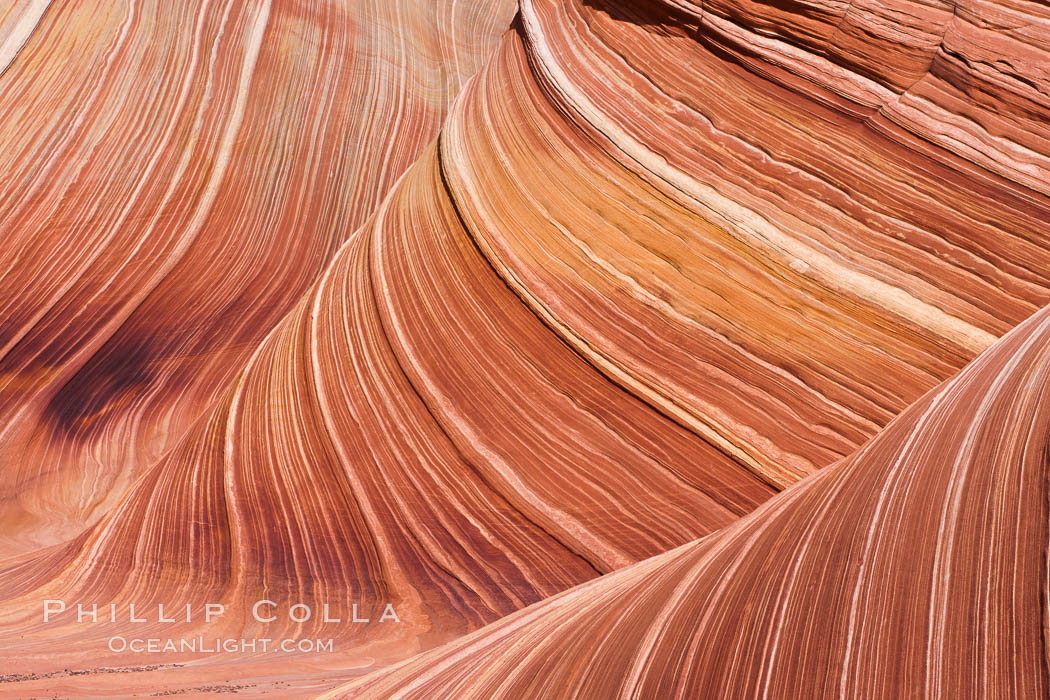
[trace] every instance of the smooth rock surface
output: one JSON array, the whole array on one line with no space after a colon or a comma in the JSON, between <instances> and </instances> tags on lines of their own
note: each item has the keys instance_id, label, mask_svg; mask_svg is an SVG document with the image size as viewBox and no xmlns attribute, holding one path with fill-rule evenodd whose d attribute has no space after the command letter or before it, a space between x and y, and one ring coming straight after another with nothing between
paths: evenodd
<instances>
[{"instance_id":1,"label":"smooth rock surface","mask_svg":"<svg viewBox=\"0 0 1050 700\"><path fill-rule=\"evenodd\" d=\"M21 0L0 13L0 558L0 693L92 695L229 687L246 694L313 695L380 668L343 692L379 696L401 689L431 697L590 693L692 696L722 686L747 694L942 695L1040 692L1035 539L1047 520L1037 448L1042 444L1045 312L998 345L995 341L1050 302L1050 55L1050 14L1039 4L1004 2L801 3L563 0L421 2L115 3L101 10L78 2ZM335 652L141 655L107 648L111 636L333 639ZM118 606L121 619L104 625L40 619L45 599ZM191 606L193 621L131 623L129 607ZM342 624L287 619L293 603L341 611ZM943 597L951 587L986 618L979 635ZM256 600L274 600L283 616L263 625L249 613ZM206 603L225 605L221 620L204 621ZM346 622L354 603L373 621ZM389 603L400 621L376 620Z\"/></svg>"}]
</instances>

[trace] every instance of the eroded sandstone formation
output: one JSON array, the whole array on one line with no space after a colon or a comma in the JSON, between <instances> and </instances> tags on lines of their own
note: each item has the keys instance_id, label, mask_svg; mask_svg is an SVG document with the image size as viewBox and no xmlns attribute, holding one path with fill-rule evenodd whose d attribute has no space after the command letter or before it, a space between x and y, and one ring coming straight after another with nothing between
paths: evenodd
<instances>
[{"instance_id":1,"label":"eroded sandstone formation","mask_svg":"<svg viewBox=\"0 0 1050 700\"><path fill-rule=\"evenodd\" d=\"M806 478L717 534L626 568L514 614L474 634L338 690L333 696L426 698L561 697L1044 697L1047 693L1045 628L1047 492L1050 441L1050 306L1007 335L955 377L918 401L851 457Z\"/></svg>"},{"instance_id":2,"label":"eroded sandstone formation","mask_svg":"<svg viewBox=\"0 0 1050 700\"><path fill-rule=\"evenodd\" d=\"M480 66L514 13L511 2L129 2L56 2L17 2L0 21L0 102L3 106L0 149L0 458L5 469L0 494L4 549L25 551L62 542L94 522L214 404L266 335L300 300L339 249L435 135L458 87Z\"/></svg>"},{"instance_id":3,"label":"eroded sandstone formation","mask_svg":"<svg viewBox=\"0 0 1050 700\"><path fill-rule=\"evenodd\" d=\"M115 4L105 12L59 1L17 3L0 21L0 131L1 468L0 657L20 693L56 688L73 695L239 682L258 693L310 694L446 644L338 692L385 695L400 688L424 697L684 693L722 687L774 697L800 692L890 695L905 687L956 698L958 667L986 669L982 688L1038 691L1033 532L1046 524L1037 449L1042 416L1042 315L996 346L994 341L1049 302L1050 13L1039 5L1002 3L800 3L543 0L492 2ZM334 638L336 654L133 654L106 649L110 636L197 636ZM105 630L67 616L40 622L46 599L121 609ZM1000 587L960 601L988 619L979 636L941 594L979 574ZM370 613L370 623L295 622L282 613L296 604ZM192 621L131 623L125 612L133 602L141 610L190 604ZM979 474L959 482L956 466L976 458L966 425L984 437ZM997 638L1008 594L1026 623ZM272 599L283 616L264 625L249 613L255 601ZM814 676L815 658L838 654L842 667ZM912 555L929 566L911 575L900 564ZM206 621L206 604L224 605L222 618ZM807 610L824 605L819 635ZM964 495L976 516L959 520ZM375 619L390 604L400 621ZM916 608L889 610L895 595ZM907 657L889 670L884 655Z\"/></svg>"}]
</instances>

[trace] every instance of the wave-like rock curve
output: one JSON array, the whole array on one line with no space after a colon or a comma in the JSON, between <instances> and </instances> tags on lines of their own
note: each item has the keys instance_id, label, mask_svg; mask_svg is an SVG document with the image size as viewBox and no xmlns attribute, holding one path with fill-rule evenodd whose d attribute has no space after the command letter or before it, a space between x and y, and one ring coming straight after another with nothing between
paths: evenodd
<instances>
[{"instance_id":1,"label":"wave-like rock curve","mask_svg":"<svg viewBox=\"0 0 1050 700\"><path fill-rule=\"evenodd\" d=\"M346 239L368 218L390 187L434 137L459 86L478 69L513 15L512 2L139 2L95 4L79 2L19 2L0 15L0 99L5 127L0 132L0 512L4 551L25 551L66 541L105 514L138 476L181 439L192 423L214 403L270 330L298 303Z\"/></svg>"},{"instance_id":2,"label":"wave-like rock curve","mask_svg":"<svg viewBox=\"0 0 1050 700\"><path fill-rule=\"evenodd\" d=\"M331 696L423 698L553 697L1044 697L1047 692L1047 536L1050 514L1047 488L1050 459L1050 312L1048 307L1005 337L954 378L916 403L850 458L808 477L719 533L586 584L513 615L463 639L341 689Z\"/></svg>"},{"instance_id":3,"label":"wave-like rock curve","mask_svg":"<svg viewBox=\"0 0 1050 700\"><path fill-rule=\"evenodd\" d=\"M449 101L488 45L461 38L496 27L480 2L449 6L451 25L412 3L379 3L302 25L298 5L277 3L264 19L257 4L200 5L197 25L163 13L102 14L67 23L77 4L20 3L22 21L0 16L2 50L17 44L0 95L21 110L52 99L57 116L86 99L67 82L98 92L99 129L53 136L93 177L46 180L36 155L51 132L3 133L16 147L0 186L39 181L40 193L2 201L19 225L0 241L7 319L3 451L10 555L0 562L0 646L20 690L59 687L106 695L114 684L99 667L138 668L119 681L135 688L252 679L289 694L325 687L448 641L602 574L596 592L650 571L654 555L678 562L697 537L733 538L735 522L787 486L852 454L905 409L1050 300L1045 114L1047 21L1038 8L960 4L950 17L938 6L901 3L901 11L849 6L524 0L512 25L439 125ZM150 60L213 61L215 85L186 77L186 100L200 125L187 145L172 106L131 113L109 82L68 75L63 63L30 80L30 68L75 40L98 51L83 64L107 72L134 47ZM141 658L100 648L109 635L193 635L334 637L336 655L168 655L164 668L142 668ZM69 618L41 625L40 608L46 599L142 608L190 603L194 622L132 624L125 618L102 631ZM401 620L329 627L321 618L261 624L246 612L260 599L372 612L394 605ZM404 51L418 67L390 78L384 58L360 49L367 75L348 69L332 33L360 27L384 51ZM292 95L281 61L330 68ZM116 189L182 187L183 195L147 200L146 216ZM125 37L139 31L177 43L168 53ZM989 46L1018 51L1023 61L992 61ZM201 621L206 602L226 606L221 622ZM151 131L154 140L128 138L132 124ZM161 29L165 24L200 27L196 35ZM309 114L329 127L300 130ZM156 65L125 83L146 82ZM50 653L63 648L62 675Z\"/></svg>"}]
</instances>

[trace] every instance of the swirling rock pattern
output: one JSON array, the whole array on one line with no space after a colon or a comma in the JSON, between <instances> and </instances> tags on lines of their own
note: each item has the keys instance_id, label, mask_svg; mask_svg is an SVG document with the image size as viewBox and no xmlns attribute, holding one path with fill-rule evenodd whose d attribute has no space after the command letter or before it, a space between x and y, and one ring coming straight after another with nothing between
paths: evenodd
<instances>
[{"instance_id":1,"label":"swirling rock pattern","mask_svg":"<svg viewBox=\"0 0 1050 700\"><path fill-rule=\"evenodd\" d=\"M299 301L337 251L435 134L459 85L477 69L514 12L511 2L376 2L115 2L15 3L0 20L0 99L5 117L0 142L0 454L4 467L0 504L5 549L20 550L61 542L101 517L144 470L174 445L218 397L273 326Z\"/></svg>"},{"instance_id":2,"label":"swirling rock pattern","mask_svg":"<svg viewBox=\"0 0 1050 700\"><path fill-rule=\"evenodd\" d=\"M1046 697L1046 630L1048 478L1050 440L1050 306L997 343L960 374L920 400L850 458L808 477L719 533L606 576L524 610L459 641L363 679L332 696L489 698L498 697Z\"/></svg>"},{"instance_id":3,"label":"swirling rock pattern","mask_svg":"<svg viewBox=\"0 0 1050 700\"><path fill-rule=\"evenodd\" d=\"M0 100L18 120L49 114L37 130L3 126L0 235L0 459L3 471L0 654L18 691L110 695L114 688L187 690L235 680L261 693L310 694L438 645L437 649L338 692L443 696L702 693L887 695L913 692L953 697L975 688L1039 693L1036 534L1046 521L1038 458L1045 313L994 346L995 340L1050 302L1048 123L1050 14L1029 4L660 2L533 0L498 2L219 3L93 6L18 2L0 18ZM338 654L166 654L160 668L103 646L109 635L334 637ZM192 622L113 622L104 632L69 618L42 625L40 607L47 598L141 608L190 603ZM329 626L319 617L261 625L246 612L259 599L377 612L392 603L401 621ZM960 601L988 621L976 637L944 597L958 582ZM1008 600L1025 622L1000 635ZM220 622L201 619L206 602L226 606Z\"/></svg>"}]
</instances>

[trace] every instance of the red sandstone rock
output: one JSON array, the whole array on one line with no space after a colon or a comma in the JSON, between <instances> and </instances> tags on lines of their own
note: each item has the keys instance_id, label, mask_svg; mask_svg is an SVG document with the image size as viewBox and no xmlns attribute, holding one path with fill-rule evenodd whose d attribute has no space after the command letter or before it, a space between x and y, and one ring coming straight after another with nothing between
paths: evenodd
<instances>
[{"instance_id":1,"label":"red sandstone rock","mask_svg":"<svg viewBox=\"0 0 1050 700\"><path fill-rule=\"evenodd\" d=\"M0 538L0 674L18 693L189 690L232 681L260 693L311 694L483 628L482 632L352 688L418 688L454 698L459 676L475 693L688 692L724 685L745 692L839 692L841 681L800 676L834 651L857 659L844 687L854 695L887 693L914 676L932 693L953 698L952 672L981 636L944 622L961 656L918 654L930 635L878 636L888 613L871 593L857 598L863 630L842 637L842 578L790 595L767 581L817 581L836 561L858 581L919 602L931 593L896 567L914 541L880 518L870 537L898 548L861 574L836 543L855 541L882 483L871 445L901 446L897 434L934 399L920 398L1049 301L1048 19L1029 4L791 4L523 0L512 27L507 3L205 4L92 8L57 2L20 2L0 16L0 104L11 118L0 134ZM106 648L111 636L200 636L334 639L335 653L138 654ZM191 604L191 621L134 623L123 614L103 629L67 616L41 621L45 600L154 610ZM250 612L258 601L371 611L371 623L260 622ZM1029 637L989 650L989 687L1032 691ZM772 619L805 624L805 595L834 597L821 639L791 626L783 644L804 662L782 668L770 654ZM1016 412L980 423L1013 450L1043 408L1019 391L996 397ZM944 455L908 463L922 475L949 457L961 423L921 431ZM835 519L806 500L848 477L861 483L834 503ZM969 551L1027 543L975 523ZM626 633L620 607L596 613L605 602L638 601L636 632ZM692 601L691 615L642 625L675 599ZM757 564L739 539L755 531L771 548ZM729 613L707 599L722 583L738 592ZM965 570L940 553L926 573ZM903 650L907 663L890 670L879 655ZM752 562L728 576L715 556ZM505 671L521 650L531 677ZM677 655L691 639L715 656ZM705 595L674 590L684 572ZM1022 516L1045 525L1045 513L1027 501ZM962 375L999 360L1005 351L992 350ZM1017 469L1007 450L988 470ZM225 606L221 618L205 620L206 604ZM1017 351L1034 378L1043 364ZM834 463L772 502L773 494ZM770 613L741 622L747 605ZM401 621L377 621L388 603Z\"/></svg>"},{"instance_id":2,"label":"red sandstone rock","mask_svg":"<svg viewBox=\"0 0 1050 700\"><path fill-rule=\"evenodd\" d=\"M337 690L332 696L426 698L561 697L1044 697L1047 693L1045 632L1047 485L1050 429L1050 306L1002 339L954 378L921 399L851 457L792 486L749 515L715 534L583 585L514 614L474 634Z\"/></svg>"}]
</instances>

